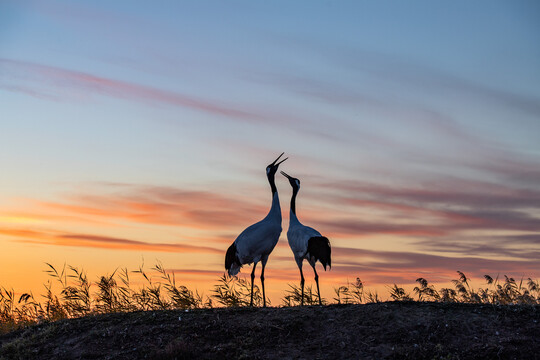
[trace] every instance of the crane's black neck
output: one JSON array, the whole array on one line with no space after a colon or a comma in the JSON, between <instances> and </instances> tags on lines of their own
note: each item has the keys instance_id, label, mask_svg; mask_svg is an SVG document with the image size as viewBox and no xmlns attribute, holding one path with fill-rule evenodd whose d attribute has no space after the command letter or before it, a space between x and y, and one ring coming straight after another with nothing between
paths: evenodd
<instances>
[{"instance_id":1,"label":"crane's black neck","mask_svg":"<svg viewBox=\"0 0 540 360\"><path fill-rule=\"evenodd\" d=\"M295 187L294 186L291 200L291 212L296 215L296 207L295 205L296 197L298 193L299 189Z\"/></svg>"},{"instance_id":2,"label":"crane's black neck","mask_svg":"<svg viewBox=\"0 0 540 360\"><path fill-rule=\"evenodd\" d=\"M271 173L270 171L267 176L271 187L272 195L273 196L277 193L277 189L275 183L275 173Z\"/></svg>"}]
</instances>

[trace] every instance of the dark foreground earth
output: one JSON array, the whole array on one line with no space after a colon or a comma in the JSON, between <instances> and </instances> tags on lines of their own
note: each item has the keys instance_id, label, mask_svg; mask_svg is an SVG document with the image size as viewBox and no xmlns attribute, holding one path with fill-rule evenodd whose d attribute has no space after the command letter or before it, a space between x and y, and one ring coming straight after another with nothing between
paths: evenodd
<instances>
[{"instance_id":1,"label":"dark foreground earth","mask_svg":"<svg viewBox=\"0 0 540 360\"><path fill-rule=\"evenodd\" d=\"M342 305L282 308L239 308L142 312L102 315L42 324L0 336L0 359L405 359L540 359L540 306L505 306L403 302L390 302L362 305Z\"/></svg>"}]
</instances>

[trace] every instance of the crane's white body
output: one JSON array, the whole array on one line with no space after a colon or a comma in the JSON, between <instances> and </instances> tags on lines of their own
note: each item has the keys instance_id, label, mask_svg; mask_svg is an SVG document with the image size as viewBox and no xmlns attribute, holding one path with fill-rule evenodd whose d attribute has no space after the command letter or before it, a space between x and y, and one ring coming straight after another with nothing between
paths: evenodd
<instances>
[{"instance_id":1,"label":"crane's white body","mask_svg":"<svg viewBox=\"0 0 540 360\"><path fill-rule=\"evenodd\" d=\"M308 242L310 238L320 236L322 235L316 230L308 226L301 224L297 217L295 213L291 210L290 215L289 227L287 233L288 242L297 263L300 265L303 259L307 259L313 267L312 261L309 257L307 252L308 250Z\"/></svg>"},{"instance_id":2,"label":"crane's white body","mask_svg":"<svg viewBox=\"0 0 540 360\"><path fill-rule=\"evenodd\" d=\"M236 249L236 253L242 265L246 264L257 263L261 261L265 264L270 254L278 242L282 229L282 219L278 193L276 191L273 195L272 203L270 211L264 219L246 228L235 240ZM235 275L240 271L240 266L233 264L229 272L230 275Z\"/></svg>"}]
</instances>

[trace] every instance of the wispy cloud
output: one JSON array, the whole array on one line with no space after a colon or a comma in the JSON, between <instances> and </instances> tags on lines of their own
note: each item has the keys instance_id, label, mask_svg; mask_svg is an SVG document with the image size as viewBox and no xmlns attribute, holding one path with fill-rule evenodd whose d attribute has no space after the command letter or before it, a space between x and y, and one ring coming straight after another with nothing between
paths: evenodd
<instances>
[{"instance_id":1,"label":"wispy cloud","mask_svg":"<svg viewBox=\"0 0 540 360\"><path fill-rule=\"evenodd\" d=\"M467 236L458 237L454 236L436 238L432 237L430 238L418 239L415 243L417 246L430 252L460 254L470 255L471 254L482 254L483 257L490 258L508 258L520 260L534 260L540 258L540 233L535 234L519 235L500 235L484 236L478 235L473 237Z\"/></svg>"},{"instance_id":2,"label":"wispy cloud","mask_svg":"<svg viewBox=\"0 0 540 360\"><path fill-rule=\"evenodd\" d=\"M471 97L476 101L487 102L495 106L502 106L511 107L534 116L540 116L540 98L530 95L518 94L488 86L444 71L430 66L420 64L387 54L365 51L357 49L347 49L333 46L332 51L321 52L321 47L310 47L322 57L334 64L338 64L363 73L369 73L383 79L406 84L408 87L413 86L424 91L445 94L449 91L464 97Z\"/></svg>"},{"instance_id":3,"label":"wispy cloud","mask_svg":"<svg viewBox=\"0 0 540 360\"><path fill-rule=\"evenodd\" d=\"M5 90L9 92L21 93L35 98L48 100L55 101L59 101L62 99L56 95L49 94L45 91L41 91L37 89L32 88L28 86L20 85L14 85L4 84L0 83L0 88Z\"/></svg>"},{"instance_id":4,"label":"wispy cloud","mask_svg":"<svg viewBox=\"0 0 540 360\"><path fill-rule=\"evenodd\" d=\"M422 182L415 185L409 185L393 186L381 184L377 184L361 181L340 181L331 183L322 182L317 185L323 188L332 188L343 192L352 198L364 198L393 203L428 207L434 205L458 206L463 207L489 209L502 208L506 209L525 208L540 208L540 191L522 189L490 182L447 177L443 179Z\"/></svg>"},{"instance_id":5,"label":"wispy cloud","mask_svg":"<svg viewBox=\"0 0 540 360\"><path fill-rule=\"evenodd\" d=\"M501 156L501 154L493 154L482 163L474 165L476 168L487 171L491 173L497 174L507 181L514 183L521 184L529 188L540 189L540 164L538 159L524 159L517 156Z\"/></svg>"},{"instance_id":6,"label":"wispy cloud","mask_svg":"<svg viewBox=\"0 0 540 360\"><path fill-rule=\"evenodd\" d=\"M477 133L465 123L457 121L449 112L445 112L432 104L419 104L414 101L409 101L393 96L360 86L355 82L344 82L337 79L322 79L315 76L291 74L267 74L255 76L254 80L278 87L292 93L336 106L336 110L340 112L345 108L355 109L355 113L360 111L370 117L374 116L379 119L383 118L387 129L394 127L406 129L415 129L414 141L419 142L418 133L428 133L439 138L443 141L451 143L454 148L465 148L485 158L491 157L495 164L519 167L526 165L533 165L535 169L539 164L530 164L493 139L485 137L482 133ZM366 142L381 149L387 147L394 148L404 148L414 156L426 159L451 161L451 157L443 153L429 154L419 150L417 144L400 141L389 135L395 135L391 130L384 134L378 133L361 121L362 127L358 129L351 123L342 123L341 119L337 118L332 121L332 133L340 139L362 139L362 143ZM540 112L540 98L533 100L515 101L517 105L521 103L535 104ZM488 90L482 91L480 86L469 86L479 93L493 93ZM480 166L480 162L471 163L469 158L469 162L463 160L462 164ZM496 166L490 166L490 170L496 170ZM493 99L497 106L501 103ZM422 73L420 77L429 76ZM529 109L535 106L524 106ZM461 87L468 87L463 83Z\"/></svg>"},{"instance_id":7,"label":"wispy cloud","mask_svg":"<svg viewBox=\"0 0 540 360\"><path fill-rule=\"evenodd\" d=\"M170 243L155 243L110 237L80 234L63 234L56 237L54 240L55 245L93 247L125 250L146 251L173 252L178 252L183 253L187 252L206 253L222 253L222 250L210 247L200 246L178 243L168 244Z\"/></svg>"},{"instance_id":8,"label":"wispy cloud","mask_svg":"<svg viewBox=\"0 0 540 360\"><path fill-rule=\"evenodd\" d=\"M486 274L510 273L517 274L525 274L533 277L538 276L535 265L535 259L513 260L490 259L477 256L444 256L411 252L401 252L379 251L351 248L332 247L333 257L341 259L339 267L344 274L357 274L362 278L383 272L388 273L388 281L394 282L399 273L416 274L402 280L412 282L421 274L431 274L433 280L440 280L449 281L454 275L456 270L464 271L475 277L481 277Z\"/></svg>"},{"instance_id":9,"label":"wispy cloud","mask_svg":"<svg viewBox=\"0 0 540 360\"><path fill-rule=\"evenodd\" d=\"M129 239L95 235L86 234L64 233L57 231L38 231L13 228L1 228L0 235L2 235L16 238L21 242L45 245L96 248L100 248L113 250L162 252L175 253L222 253L224 250L206 246L199 246L181 243L156 243Z\"/></svg>"},{"instance_id":10,"label":"wispy cloud","mask_svg":"<svg viewBox=\"0 0 540 360\"><path fill-rule=\"evenodd\" d=\"M217 115L248 121L256 120L260 118L255 114L242 110L171 91L129 82L104 77L84 72L77 71L31 62L0 58L0 67L4 75L4 79L0 84L0 88L9 91L20 92L36 96L65 99L70 97L73 91L81 94L106 96L134 101L142 101L152 103L160 103L187 108Z\"/></svg>"},{"instance_id":11,"label":"wispy cloud","mask_svg":"<svg viewBox=\"0 0 540 360\"><path fill-rule=\"evenodd\" d=\"M447 234L447 230L442 229L436 225L410 224L388 223L376 223L359 220L339 219L333 219L335 220L317 221L317 223L329 231L334 237L348 236L360 237L368 235L376 235L389 234L405 236L442 236Z\"/></svg>"},{"instance_id":12,"label":"wispy cloud","mask_svg":"<svg viewBox=\"0 0 540 360\"><path fill-rule=\"evenodd\" d=\"M41 202L40 205L46 209L64 213L83 215L100 218L107 218L126 219L133 222L174 226L180 226L201 229L228 229L249 223L250 219L257 220L263 217L268 207L255 204L248 199L235 198L215 192L184 189L169 187L147 186L131 186L127 185L120 190L117 185L113 192L106 191L101 194L85 194L73 196L67 202Z\"/></svg>"},{"instance_id":13,"label":"wispy cloud","mask_svg":"<svg viewBox=\"0 0 540 360\"><path fill-rule=\"evenodd\" d=\"M43 233L39 231L25 229L17 228L0 228L0 234L6 236L16 237L29 238L39 238L43 237Z\"/></svg>"},{"instance_id":14,"label":"wispy cloud","mask_svg":"<svg viewBox=\"0 0 540 360\"><path fill-rule=\"evenodd\" d=\"M255 73L250 80L273 86L309 101L318 109L321 102L334 107L335 111L315 117L308 128L324 129L336 143L348 142L377 156L391 155L390 163L398 158L401 163L421 165L447 169L452 172L463 171L484 172L505 181L509 180L537 187L539 176L537 158L512 147L508 140L513 140L511 135L505 139L481 132L478 127L470 126L476 119L466 119L447 109L464 103L483 104L484 117L490 116L492 109L511 110L516 121L524 125L517 128L535 129L536 124L530 115L540 115L540 98L533 94L522 95L491 88L443 71L388 55L334 47L326 48L324 44L310 44L299 41L292 44L296 49L306 49L320 60L325 59L329 66L339 69L346 67L354 78L345 80L337 76L330 77L306 71L299 73ZM430 95L437 94L447 106L439 106L433 101L424 103L416 98L408 99L406 89L413 89L412 93L424 92ZM388 92L389 83L404 91L404 95ZM384 131L376 125L384 122ZM380 85L371 87L367 85L373 83ZM333 112L341 115L333 117Z\"/></svg>"},{"instance_id":15,"label":"wispy cloud","mask_svg":"<svg viewBox=\"0 0 540 360\"><path fill-rule=\"evenodd\" d=\"M418 183L414 185L388 185L357 181L316 182L317 196L334 207L324 210L320 208L316 211L303 212L300 206L300 218L305 224L314 226L331 238L339 239L344 244L359 240L370 239L383 235L397 239L401 238L414 249L423 249L429 252L467 256L477 254L487 259L509 258L523 260L531 260L540 255L538 240L540 229L538 215L540 208L540 192L483 181L449 178L439 181Z\"/></svg>"},{"instance_id":16,"label":"wispy cloud","mask_svg":"<svg viewBox=\"0 0 540 360\"><path fill-rule=\"evenodd\" d=\"M485 274L495 276L499 274L504 274L516 276L529 276L534 278L540 276L535 266L535 259L491 259L480 256L437 255L407 251L400 252L394 251L371 250L347 247L332 246L332 268L326 273L319 269L322 278L329 280L335 285L347 279L354 282L356 277L362 279L368 288L374 285L387 284L413 284L418 277L425 277L431 282L443 283L455 279L457 270L463 271L469 276L482 279ZM298 270L291 257L281 257L273 256L271 260L284 262L281 267L284 273L272 273L272 277L285 281L297 281L299 277ZM304 275L308 280L312 279L312 272L308 265L304 262Z\"/></svg>"}]
</instances>

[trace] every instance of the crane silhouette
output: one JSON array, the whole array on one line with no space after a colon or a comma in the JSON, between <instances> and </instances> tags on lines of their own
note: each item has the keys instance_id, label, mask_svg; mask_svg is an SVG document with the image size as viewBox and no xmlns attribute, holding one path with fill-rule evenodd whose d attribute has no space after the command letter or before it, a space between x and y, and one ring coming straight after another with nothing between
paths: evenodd
<instances>
[{"instance_id":1,"label":"crane silhouette","mask_svg":"<svg viewBox=\"0 0 540 360\"><path fill-rule=\"evenodd\" d=\"M321 263L326 271L327 266L331 267L331 252L330 241L316 230L300 223L296 214L295 200L300 188L300 180L289 175L282 171L281 172L282 175L288 178L293 190L291 202L289 226L287 234L288 241L296 262L300 271L301 279L301 288L302 292L301 305L304 305L304 277L302 269L303 261L305 258L313 269L318 292L319 304L322 305L317 271L315 267L317 260Z\"/></svg>"},{"instance_id":2,"label":"crane silhouette","mask_svg":"<svg viewBox=\"0 0 540 360\"><path fill-rule=\"evenodd\" d=\"M275 185L275 175L280 164L289 158L278 161L284 153L282 153L275 161L266 167L267 178L271 188L272 194L272 204L269 212L264 219L246 228L236 239L226 252L225 261L225 267L230 277L237 274L243 265L253 263L253 268L251 274L251 295L250 306L253 306L253 291L256 266L260 260L262 264L261 279L263 294L263 306L266 306L266 301L264 279L264 271L268 258L278 241L282 230L282 218L281 211L277 189Z\"/></svg>"}]
</instances>

